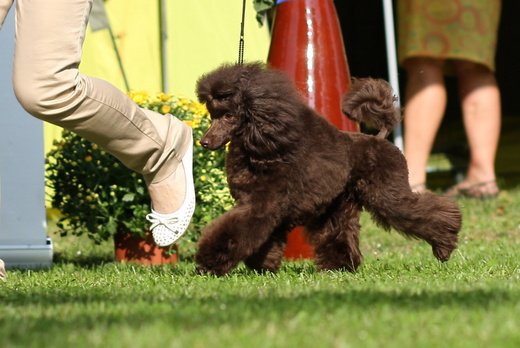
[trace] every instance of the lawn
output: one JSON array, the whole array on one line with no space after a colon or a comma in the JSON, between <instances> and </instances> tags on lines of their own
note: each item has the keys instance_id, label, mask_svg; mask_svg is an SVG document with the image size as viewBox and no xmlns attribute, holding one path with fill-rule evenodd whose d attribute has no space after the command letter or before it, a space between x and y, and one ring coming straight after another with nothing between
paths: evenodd
<instances>
[{"instance_id":1,"label":"lawn","mask_svg":"<svg viewBox=\"0 0 520 348\"><path fill-rule=\"evenodd\" d=\"M407 240L394 232L389 234L380 230L364 214L361 242L366 261L356 273L334 272L316 272L311 261L285 262L278 274L259 275L242 267L222 278L196 275L194 263L185 260L174 266L147 267L114 263L111 243L95 246L86 239L54 236L56 259L52 269L39 271L11 270L7 282L0 282L0 347L256 347L397 347L520 347L520 187L503 191L498 199L489 201L459 200L464 217L460 245L449 262L443 264L435 260L428 245L414 240Z\"/></svg>"}]
</instances>

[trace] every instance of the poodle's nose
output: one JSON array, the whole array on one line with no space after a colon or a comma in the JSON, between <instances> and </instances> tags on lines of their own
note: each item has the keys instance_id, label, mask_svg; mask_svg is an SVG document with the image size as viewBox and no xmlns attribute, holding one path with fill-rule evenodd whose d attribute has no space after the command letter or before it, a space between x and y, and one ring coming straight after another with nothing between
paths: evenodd
<instances>
[{"instance_id":1,"label":"poodle's nose","mask_svg":"<svg viewBox=\"0 0 520 348\"><path fill-rule=\"evenodd\" d=\"M208 148L209 144L209 141L206 139L204 138L200 140L200 144L205 148Z\"/></svg>"}]
</instances>

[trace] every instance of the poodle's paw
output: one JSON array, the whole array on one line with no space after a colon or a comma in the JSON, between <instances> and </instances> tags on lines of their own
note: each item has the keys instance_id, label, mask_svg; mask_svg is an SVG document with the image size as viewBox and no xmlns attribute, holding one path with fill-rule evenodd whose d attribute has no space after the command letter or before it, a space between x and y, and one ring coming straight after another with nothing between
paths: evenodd
<instances>
[{"instance_id":1,"label":"poodle's paw","mask_svg":"<svg viewBox=\"0 0 520 348\"><path fill-rule=\"evenodd\" d=\"M196 268L196 273L199 275L214 275L220 277L225 275L231 272L232 268L233 267L210 267L202 265L199 264Z\"/></svg>"},{"instance_id":2,"label":"poodle's paw","mask_svg":"<svg viewBox=\"0 0 520 348\"><path fill-rule=\"evenodd\" d=\"M439 246L432 246L432 251L434 255L439 261L444 262L448 261L449 260L452 253L456 248L456 246L452 246L448 247L444 246L443 247Z\"/></svg>"},{"instance_id":3,"label":"poodle's paw","mask_svg":"<svg viewBox=\"0 0 520 348\"><path fill-rule=\"evenodd\" d=\"M199 275L210 275L223 276L216 273L212 270L206 267L200 265L196 267L196 273Z\"/></svg>"},{"instance_id":4,"label":"poodle's paw","mask_svg":"<svg viewBox=\"0 0 520 348\"><path fill-rule=\"evenodd\" d=\"M319 271L345 271L354 273L362 263L363 259L361 255L350 258L351 259L339 260L341 262L330 262L330 260L326 261L321 260L317 265Z\"/></svg>"},{"instance_id":5,"label":"poodle's paw","mask_svg":"<svg viewBox=\"0 0 520 348\"><path fill-rule=\"evenodd\" d=\"M445 262L449 260L452 253L457 247L458 241L458 236L457 231L449 233L446 233L441 240L437 240L433 242L430 242L434 256L441 262Z\"/></svg>"},{"instance_id":6,"label":"poodle's paw","mask_svg":"<svg viewBox=\"0 0 520 348\"><path fill-rule=\"evenodd\" d=\"M216 254L212 253L208 254L202 253L199 248L199 252L195 255L195 261L197 265L197 273L201 275L203 274L207 274L219 276L223 276L231 272L238 264L238 262L234 262L227 256L220 254Z\"/></svg>"}]
</instances>

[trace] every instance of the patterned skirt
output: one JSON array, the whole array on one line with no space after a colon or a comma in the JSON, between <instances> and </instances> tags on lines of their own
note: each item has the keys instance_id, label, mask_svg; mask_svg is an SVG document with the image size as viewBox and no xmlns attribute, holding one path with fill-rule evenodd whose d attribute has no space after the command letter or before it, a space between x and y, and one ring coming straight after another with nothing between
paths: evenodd
<instances>
[{"instance_id":1,"label":"patterned skirt","mask_svg":"<svg viewBox=\"0 0 520 348\"><path fill-rule=\"evenodd\" d=\"M498 28L501 9L501 0L398 0L398 54L399 62L402 66L405 60L412 57L428 57L444 59L462 59L485 65L492 71L495 71L495 58Z\"/></svg>"}]
</instances>

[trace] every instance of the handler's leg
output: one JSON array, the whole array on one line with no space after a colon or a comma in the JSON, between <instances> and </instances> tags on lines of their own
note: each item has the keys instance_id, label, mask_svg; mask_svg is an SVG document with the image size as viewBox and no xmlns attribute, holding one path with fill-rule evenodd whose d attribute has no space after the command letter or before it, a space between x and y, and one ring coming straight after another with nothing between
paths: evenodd
<instances>
[{"instance_id":1,"label":"handler's leg","mask_svg":"<svg viewBox=\"0 0 520 348\"><path fill-rule=\"evenodd\" d=\"M34 116L70 130L103 147L130 168L144 175L155 211L162 213L171 213L181 207L187 195L186 186L191 187L191 170L186 178L183 170L177 171L178 166L182 169L191 165L191 161L181 161L191 143L191 128L171 115L164 116L141 109L125 94L107 82L81 74L78 70L82 53L82 48L92 0L55 0L49 1L17 0L15 59L13 77L16 96L24 108Z\"/></svg>"}]
</instances>

